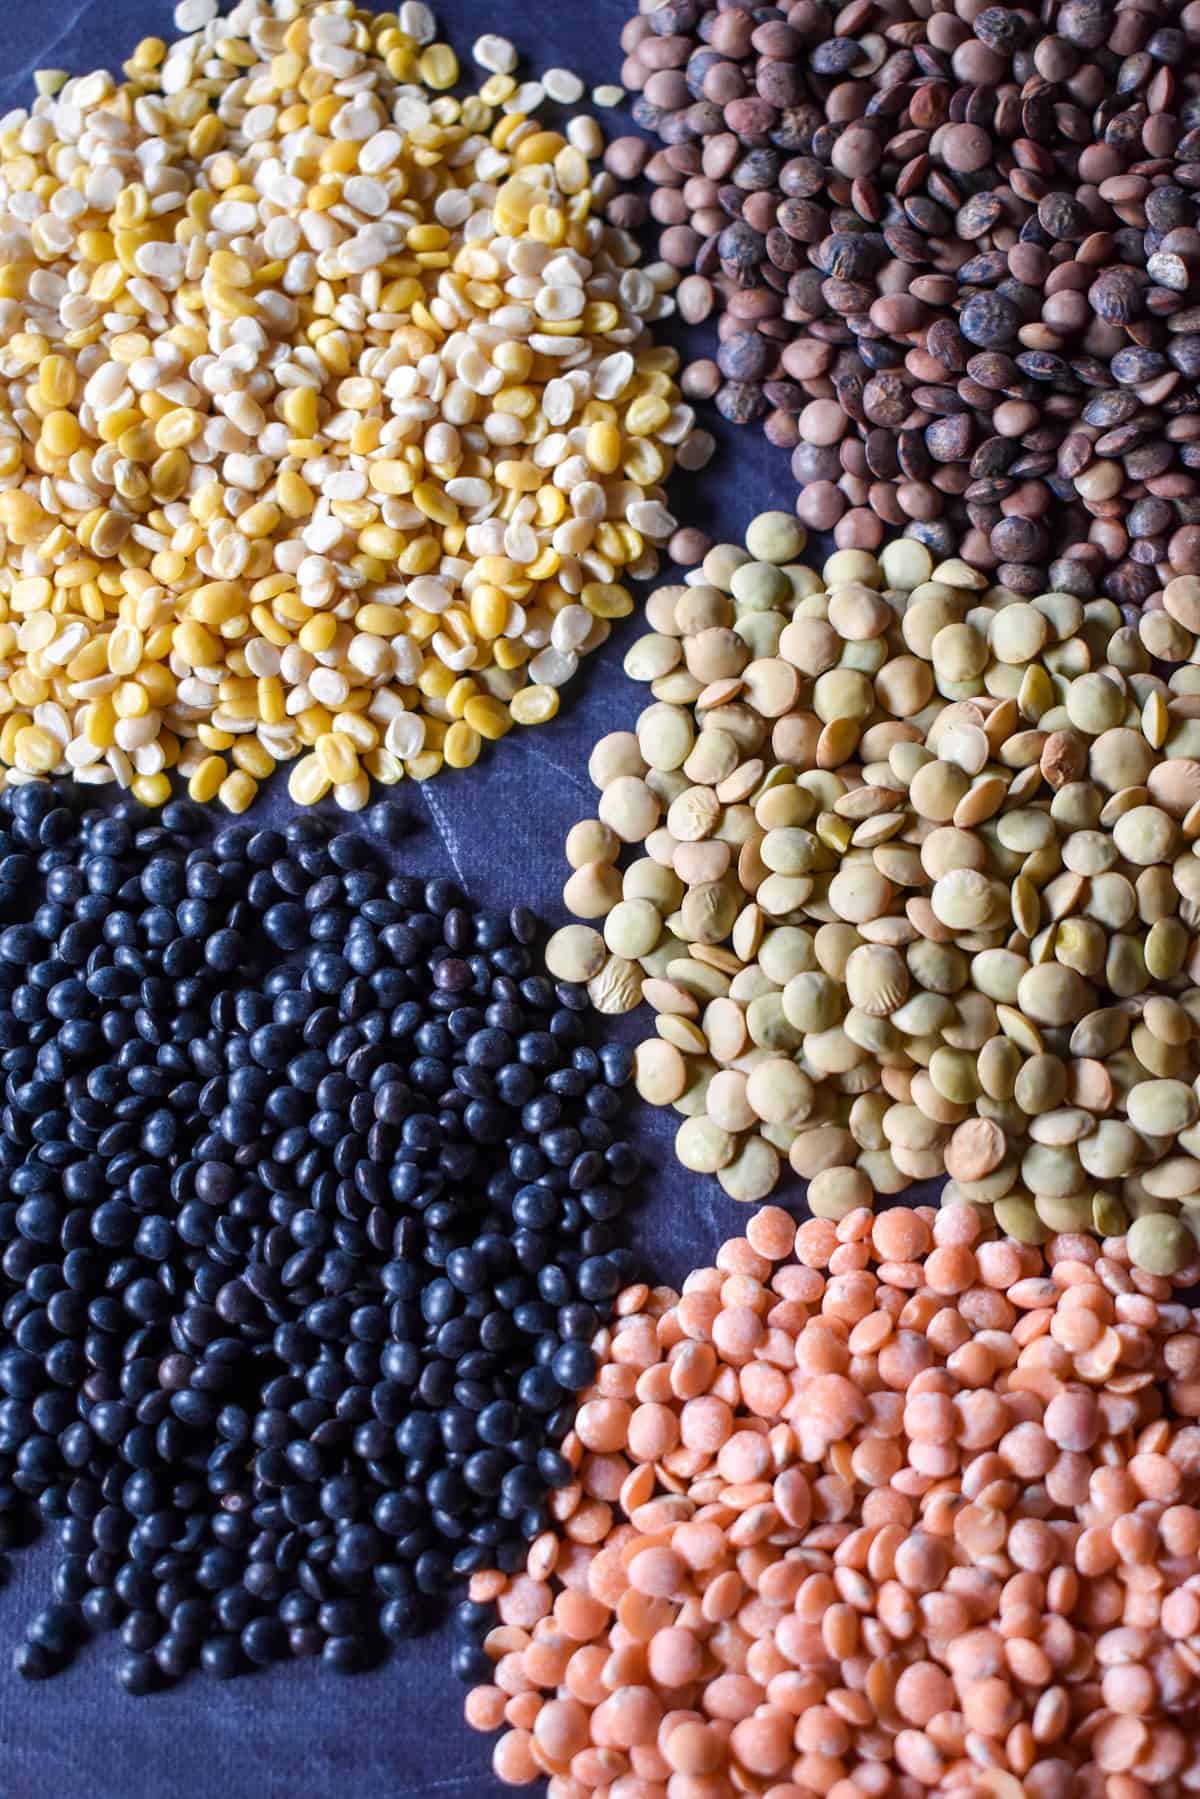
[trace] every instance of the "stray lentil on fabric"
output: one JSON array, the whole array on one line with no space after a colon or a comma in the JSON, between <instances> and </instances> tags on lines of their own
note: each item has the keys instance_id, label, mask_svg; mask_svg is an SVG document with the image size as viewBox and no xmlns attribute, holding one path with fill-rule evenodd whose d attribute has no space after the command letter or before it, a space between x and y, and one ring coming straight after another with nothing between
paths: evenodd
<instances>
[{"instance_id":1,"label":"stray lentil on fabric","mask_svg":"<svg viewBox=\"0 0 1200 1799\"><path fill-rule=\"evenodd\" d=\"M682 583L657 590L624 666L653 696L630 730L604 736L589 758L598 814L570 832L564 902L582 920L552 937L547 954L615 1011L652 1006L656 1033L636 1051L638 1091L679 1114L677 1157L742 1202L766 1198L786 1161L807 1183L811 1210L833 1220L915 1181L951 1175L945 1195L994 1210L1003 1230L1033 1243L1065 1230L1129 1236L1130 1255L1147 1271L1172 1274L1194 1259L1200 1224L1200 965L1195 909L1200 897L1200 736L1194 656L1200 622L1200 577L1177 576L1133 627L1112 601L1050 591L1026 601L955 559L935 565L924 545L897 538L880 552L836 551L819 573L800 562L806 532L785 513L753 519L742 546L716 545ZM619 987L607 979L607 957L622 964Z\"/></svg>"},{"instance_id":2,"label":"stray lentil on fabric","mask_svg":"<svg viewBox=\"0 0 1200 1799\"><path fill-rule=\"evenodd\" d=\"M492 1766L503 1783L521 1787L549 1774L548 1799L1012 1799L1177 1799L1200 1779L1196 1645L1200 1622L1200 1319L1159 1279L1130 1270L1121 1245L1068 1234L1039 1249L995 1236L962 1204L802 1223L768 1207L675 1292L638 1286L619 1296L616 1322L595 1340L604 1363L565 1443L576 1480L556 1496L557 1530L532 1546L525 1574L475 1576L473 1597L495 1602L500 1620L482 1639L493 1673L465 1702L468 1723L500 1735Z\"/></svg>"},{"instance_id":3,"label":"stray lentil on fabric","mask_svg":"<svg viewBox=\"0 0 1200 1799\"><path fill-rule=\"evenodd\" d=\"M596 213L613 179L592 163L604 141L589 116L549 130L531 116L547 90L496 71L471 98L451 96L460 69L424 5L376 16L335 0L242 0L226 18L184 0L180 41L143 40L117 84L106 74L44 79L35 103L0 122L0 780L56 775L127 788L146 804L162 804L177 768L194 798L244 811L277 763L291 763L290 797L360 809L372 777L386 783L472 765L486 742L555 716L560 687L633 605L625 579L652 573L674 527L661 486L677 459L696 467L712 449L674 383L677 353L651 344L646 324L672 310L673 271L638 268L635 242ZM549 72L550 89L573 95L565 70Z\"/></svg>"}]
</instances>

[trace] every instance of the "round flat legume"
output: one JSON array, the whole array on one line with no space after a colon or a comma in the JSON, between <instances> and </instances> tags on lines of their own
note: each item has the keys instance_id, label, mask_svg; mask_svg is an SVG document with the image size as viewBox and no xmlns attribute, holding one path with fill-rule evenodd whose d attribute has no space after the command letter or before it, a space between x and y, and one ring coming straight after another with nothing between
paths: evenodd
<instances>
[{"instance_id":1,"label":"round flat legume","mask_svg":"<svg viewBox=\"0 0 1200 1799\"><path fill-rule=\"evenodd\" d=\"M1000 1208L1008 1230L1039 1242L1058 1219L1117 1238L1138 1220L1132 1252L1187 1263L1200 1214L1158 1169L1173 1153L1200 1156L1195 919L1200 877L1189 821L1200 796L1190 661L1164 667L1149 610L1134 630L1113 602L1055 590L1025 598L974 573L966 563L888 545L879 554L841 548L817 571L726 544L647 604L658 641L679 645L693 682L670 695L650 665L654 698L632 732L613 732L596 747L590 766L602 815L622 843L646 846L604 920L609 946L641 963L660 1032L685 1060L684 1084L669 1102L688 1121L679 1143L695 1172L722 1172L758 1141L752 1188L773 1165L820 1183L814 1203L834 1215L873 1188L950 1175L945 1194ZM767 514L748 528L747 543L778 558L801 554L796 530ZM597 917L616 885L591 873L578 887ZM879 1110L866 1138L854 1130L853 1107L863 1099ZM1190 619L1191 588L1171 586L1169 604ZM1195 641L1183 621L1172 653L1192 657ZM703 1002L699 1020L678 1013L680 991Z\"/></svg>"},{"instance_id":2,"label":"round flat legume","mask_svg":"<svg viewBox=\"0 0 1200 1799\"><path fill-rule=\"evenodd\" d=\"M568 70L518 84L515 46L491 33L477 39L474 58L489 74L478 94L454 98L460 65L424 5L354 19L313 0L216 17L206 0L184 0L177 41L138 44L119 83L103 72L50 82L0 133L0 226L7 244L3 333L7 363L0 407L0 783L61 776L163 805L178 773L193 799L243 813L278 764L288 763L291 800L361 810L371 787L473 766L489 742L556 716L560 689L634 605L626 580L651 574L676 530L662 487L677 458L699 468L712 446L675 382L678 353L652 342L649 325L674 310L675 270L638 268L635 239L600 215L612 185L591 120L559 132L535 117L545 97L573 105L583 86Z\"/></svg>"},{"instance_id":3,"label":"round flat legume","mask_svg":"<svg viewBox=\"0 0 1200 1799\"><path fill-rule=\"evenodd\" d=\"M501 1735L492 1766L505 1782L548 1776L551 1799L581 1791L794 1794L978 1793L992 1799L1128 1792L1192 1779L1199 1755L1191 1725L1198 1677L1184 1648L1200 1627L1200 1516L1190 1450L1199 1408L1200 1320L1159 1277L1130 1266L1123 1245L1104 1246L1076 1233L1049 1235L1044 1249L997 1235L971 1206L795 1220L769 1206L676 1292L639 1287L618 1299L618 1320L594 1339L601 1366L567 1441L578 1480L559 1512L557 1571L534 1546L524 1572L477 1577L477 1598L536 1621L518 1635L477 1627L490 1668L466 1703L469 1724ZM602 1464L612 1506L596 1535L587 1509Z\"/></svg>"},{"instance_id":4,"label":"round flat legume","mask_svg":"<svg viewBox=\"0 0 1200 1799\"><path fill-rule=\"evenodd\" d=\"M560 1448L569 1396L597 1372L589 1340L634 1269L616 1230L638 1163L616 1124L633 1057L615 1044L588 1047L584 991L541 974L533 914L480 912L450 881L391 875L377 846L403 834L395 803L378 804L360 836L308 815L279 828L229 824L212 836L199 806L171 800L151 827L136 805L82 812L77 790L30 783L0 797L0 1013L9 1085L0 1149L7 1198L0 1210L0 1540L7 1551L32 1539L38 1519L55 1519L54 1601L31 1617L14 1666L32 1680L61 1670L90 1635L121 1628L116 1677L133 1694L172 1684L196 1667L222 1678L295 1657L351 1674L437 1620L455 1580L495 1564L517 1571L534 1537L551 1572L544 1527L573 1470ZM528 1583L503 1604L513 1629L540 1618L542 1590ZM455 1653L460 1672L481 1675L487 1659L469 1642Z\"/></svg>"},{"instance_id":5,"label":"round flat legume","mask_svg":"<svg viewBox=\"0 0 1200 1799\"><path fill-rule=\"evenodd\" d=\"M769 442L790 454L798 519L850 550L876 552L890 530L910 533L887 550L897 569L909 543L983 572L1025 599L1054 590L1141 606L1175 576L1195 583L1200 565L1191 428L1200 364L1195 300L1197 21L1186 4L1163 14L1060 0L1015 27L1004 7L972 5L942 12L904 1L887 9L784 8L777 19L717 0L640 7L622 37L634 121L663 144L654 156L638 138L631 156L610 147L608 167L621 174L647 170L662 259L685 272L678 298L685 320L719 315L711 356L684 373L685 390L711 397L731 424L761 423ZM1026 612L1001 627L1000 653L1017 665L1040 652L1039 627ZM1200 587L1180 592L1176 609L1190 630L1200 625ZM625 218L626 195L615 195L610 216Z\"/></svg>"}]
</instances>

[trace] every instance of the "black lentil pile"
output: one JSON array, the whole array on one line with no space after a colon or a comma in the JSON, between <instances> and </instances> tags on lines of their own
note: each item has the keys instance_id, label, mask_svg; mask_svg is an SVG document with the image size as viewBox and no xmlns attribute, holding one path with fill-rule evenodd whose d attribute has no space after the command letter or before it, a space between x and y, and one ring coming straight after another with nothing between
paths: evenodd
<instances>
[{"instance_id":1,"label":"black lentil pile","mask_svg":"<svg viewBox=\"0 0 1200 1799\"><path fill-rule=\"evenodd\" d=\"M952 7L803 0L771 7L740 0L645 0L623 33L625 85L639 91L632 116L665 145L658 153L631 137L609 146L610 167L626 176L646 167L665 258L690 273L679 288L680 311L694 322L721 306L717 362L695 365L684 382L738 424L760 419L769 438L791 451L801 519L848 547L876 550L886 533L902 526L941 556L960 555L1021 595L1053 588L1139 606L1173 573L1200 573L1200 4L1052 0L1040 10L959 0Z\"/></svg>"},{"instance_id":2,"label":"black lentil pile","mask_svg":"<svg viewBox=\"0 0 1200 1799\"><path fill-rule=\"evenodd\" d=\"M595 1371L589 1340L632 1265L615 1229L637 1167L618 1125L629 1053L585 1044L585 992L539 975L534 916L475 911L450 883L390 876L366 834L334 834L312 814L275 831L234 824L208 836L200 808L172 801L156 823L70 809L54 789L30 784L0 798L0 1247L0 1549L22 1545L43 1521L58 1535L53 1603L31 1621L15 1665L34 1679L57 1671L91 1632L119 1631L121 1683L141 1693L200 1666L217 1676L313 1654L334 1670L353 1672L428 1623L456 1573L520 1565L569 1466L553 1446L570 1421L572 1392ZM456 1656L470 1678L482 1653L467 1631ZM386 828L395 811L377 806L367 820Z\"/></svg>"}]
</instances>

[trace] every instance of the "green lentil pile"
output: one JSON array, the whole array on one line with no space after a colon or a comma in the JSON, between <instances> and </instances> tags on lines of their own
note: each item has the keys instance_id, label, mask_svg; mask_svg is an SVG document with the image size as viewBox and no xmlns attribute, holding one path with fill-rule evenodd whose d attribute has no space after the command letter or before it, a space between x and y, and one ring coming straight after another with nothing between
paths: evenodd
<instances>
[{"instance_id":1,"label":"green lentil pile","mask_svg":"<svg viewBox=\"0 0 1200 1799\"><path fill-rule=\"evenodd\" d=\"M1111 601L1055 591L1024 599L911 540L832 554L819 573L799 562L806 533L788 514L766 512L749 525L745 546L717 545L682 584L656 590L624 667L652 693L633 730L603 737L588 765L600 802L568 835L565 904L579 920L552 938L547 960L560 978L586 980L600 1011L653 1007L656 1027L636 1051L637 1086L645 1099L680 1114L675 1150L686 1168L715 1175L731 1198L758 1202L774 1188L785 1160L807 1183L810 1210L831 1220L917 1181L949 1175L942 1196L992 1210L1001 1229L1025 1243L1083 1229L1126 1238L1131 1259L1148 1272L1177 1275L1197 1260L1200 1231L1200 854L1200 664L1200 578L1176 577L1134 627Z\"/></svg>"}]
</instances>

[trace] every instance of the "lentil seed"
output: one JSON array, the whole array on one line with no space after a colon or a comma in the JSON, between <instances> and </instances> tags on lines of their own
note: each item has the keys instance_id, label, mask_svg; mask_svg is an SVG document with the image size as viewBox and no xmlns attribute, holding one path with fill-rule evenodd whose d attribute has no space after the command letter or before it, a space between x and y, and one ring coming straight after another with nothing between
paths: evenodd
<instances>
[{"instance_id":1,"label":"lentil seed","mask_svg":"<svg viewBox=\"0 0 1200 1799\"><path fill-rule=\"evenodd\" d=\"M1139 607L1172 579L1200 571L1191 432L1179 415L1194 410L1197 373L1195 143L1196 21L1187 6L1172 8L1165 39L1154 14L1054 0L1034 22L996 29L1004 9L962 4L944 14L907 3L882 14L814 2L757 23L719 0L657 7L644 0L629 37L623 78L635 93L634 120L666 146L653 157L640 139L630 173L647 167L664 260L686 270L678 301L686 319L717 315L715 361L697 362L684 378L734 425L759 421L771 443L790 453L799 519L850 549L878 549L885 525L963 557L1023 597L1056 589Z\"/></svg>"},{"instance_id":2,"label":"lentil seed","mask_svg":"<svg viewBox=\"0 0 1200 1799\"><path fill-rule=\"evenodd\" d=\"M946 1196L999 1207L1006 1227L1035 1242L1060 1218L1119 1237L1131 1219L1161 1218L1133 1236L1133 1250L1186 1263L1200 1214L1159 1170L1175 1150L1197 1154L1194 907L1200 895L1189 827L1200 741L1191 734L1189 662L1160 673L1150 663L1153 611L1132 635L1113 605L1054 591L1025 600L952 559L940 564L901 539L874 554L839 550L817 571L725 544L648 604L658 641L681 644L696 683L668 696L652 661L630 667L656 694L632 732L610 732L588 764L615 839L654 852L620 874L619 859L567 888L603 926L609 949L641 966L659 1037L678 1053L665 1099L685 1120L677 1148L694 1172L722 1174L750 1152L749 1175L722 1184L754 1193L781 1158L816 1190L809 1204L833 1217L875 1189L949 1174ZM772 513L749 526L746 543L780 558L803 552L797 527ZM1161 745L1144 735L1153 695L1166 711ZM1162 1028L1171 1004L1171 1044L1136 1023L1143 1006ZM866 1137L853 1124L860 1099L880 1108ZM572 859L591 841L586 820L572 840ZM1186 613L1191 588L1172 588L1171 605ZM757 631L771 654L749 653Z\"/></svg>"},{"instance_id":3,"label":"lentil seed","mask_svg":"<svg viewBox=\"0 0 1200 1799\"><path fill-rule=\"evenodd\" d=\"M0 783L59 774L163 805L177 770L193 798L243 812L279 762L291 763L291 799L361 810L372 778L387 784L473 766L487 743L557 715L559 689L634 605L624 578L652 573L675 530L662 487L678 456L700 467L707 447L674 380L678 354L652 342L649 325L673 310L674 272L641 272L634 239L599 216L606 185L597 132L542 129L535 116L545 94L571 105L583 88L565 69L518 86L513 45L489 33L474 48L488 76L479 95L451 98L459 63L423 5L351 21L314 0L217 19L205 0L184 0L178 41L135 48L122 83L102 73L50 83L0 131L6 264L0 397L0 631L8 635L0 710ZM28 712L49 703L62 729L50 732Z\"/></svg>"},{"instance_id":4,"label":"lentil seed","mask_svg":"<svg viewBox=\"0 0 1200 1799\"><path fill-rule=\"evenodd\" d=\"M35 1616L15 1663L31 1679L64 1667L88 1633L123 1626L118 1679L132 1693L171 1683L197 1665L220 1677L314 1653L333 1671L355 1672L435 1619L453 1579L495 1563L515 1572L573 1474L564 1446L568 1396L596 1372L589 1341L633 1267L615 1229L637 1161L614 1127L633 1058L615 1045L586 1045L583 992L538 973L533 915L478 912L450 882L390 875L369 841L305 816L280 829L237 824L206 837L199 807L172 800L149 827L136 807L86 814L44 784L28 784L0 797L0 966L8 1095L0 1147L9 1194L0 1219L0 1543L16 1546L37 1514L59 1521L56 1591L70 1599ZM460 1674L477 1679L490 1664L466 1630L454 1655ZM380 841L397 836L391 805L370 815Z\"/></svg>"},{"instance_id":5,"label":"lentil seed","mask_svg":"<svg viewBox=\"0 0 1200 1799\"><path fill-rule=\"evenodd\" d=\"M1167 1283L1077 1233L1047 1234L1044 1248L996 1235L970 1206L794 1220L769 1206L675 1292L640 1288L595 1346L606 1361L578 1413L579 1460L601 1449L617 1503L600 1540L562 1540L571 1565L555 1574L531 1551L526 1573L479 1577L479 1601L542 1586L539 1622L511 1654L503 1636L482 1638L492 1667L466 1704L474 1728L503 1730L492 1765L505 1782L548 1776L550 1798L654 1784L663 1790L796 1792L973 1791L1004 1799L1191 1777L1196 1673L1183 1650L1200 1620L1200 1513L1188 1449L1197 1414L1198 1314L1172 1299ZM606 1395L633 1373L655 1400L636 1407ZM502 1697L514 1662L529 1713L506 1718ZM542 1653L575 1616L564 1664Z\"/></svg>"}]
</instances>

